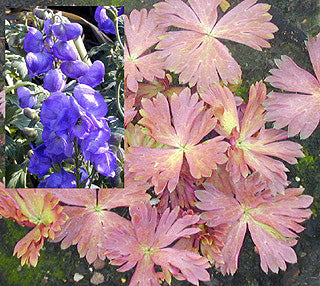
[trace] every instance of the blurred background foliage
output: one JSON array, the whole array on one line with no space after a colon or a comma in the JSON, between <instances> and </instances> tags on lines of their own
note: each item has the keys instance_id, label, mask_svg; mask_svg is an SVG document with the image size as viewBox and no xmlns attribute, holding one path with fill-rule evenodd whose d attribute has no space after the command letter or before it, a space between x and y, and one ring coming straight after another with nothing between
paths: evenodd
<instances>
[{"instance_id":1,"label":"blurred background foliage","mask_svg":"<svg viewBox=\"0 0 320 286\"><path fill-rule=\"evenodd\" d=\"M250 238L246 237L245 245L240 255L239 270L235 275L222 277L215 269L211 270L212 278L210 282L200 284L204 286L299 286L303 285L314 286L320 286L320 149L320 127L319 127L308 140L292 139L304 146L305 158L300 159L298 165L290 166L289 179L292 187L302 186L306 189L305 193L311 195L315 198L312 208L314 214L312 218L304 224L306 230L301 234L299 242L295 249L298 256L298 264L289 265L286 272L281 271L279 275L273 274L266 275L261 271L259 257L254 251L253 244ZM37 268L20 267L20 261L12 255L15 243L25 235L28 230L7 219L0 219L0 285L94 285L90 281L95 272L100 272L104 277L104 281L101 285L115 286L128 285L128 279L132 273L117 273L114 267L107 265L101 270L94 270L93 266L88 266L84 259L79 259L75 246L60 252L58 244L46 243L45 248L41 253L39 263ZM270 3L272 7L273 20L280 29L272 43L272 48L259 52L239 44L226 43L241 66L243 73L243 84L236 93L245 98L251 84L266 77L270 69L275 67L273 59L278 58L282 55L287 55L291 57L301 66L312 73L312 67L304 43L308 36L313 36L320 32L320 0L264 0L259 2ZM125 5L125 11L128 15L132 9L151 8L153 4L160 0L115 0L113 5ZM103 2L108 4L112 1L67 1L50 0L46 1L38 1L37 3L68 5L74 4L99 5ZM172 286L190 286L189 282L179 282L174 280ZM75 272L84 275L83 279L78 282L73 281ZM229 0L234 5L242 0ZM20 4L31 3L35 1L20 1ZM4 4L11 3L4 0Z\"/></svg>"}]
</instances>

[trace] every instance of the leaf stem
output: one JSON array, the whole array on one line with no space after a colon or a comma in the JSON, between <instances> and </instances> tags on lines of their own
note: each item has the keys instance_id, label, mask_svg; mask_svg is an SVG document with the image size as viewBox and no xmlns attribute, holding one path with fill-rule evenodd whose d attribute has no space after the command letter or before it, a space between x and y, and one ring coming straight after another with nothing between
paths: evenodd
<instances>
[{"instance_id":1,"label":"leaf stem","mask_svg":"<svg viewBox=\"0 0 320 286\"><path fill-rule=\"evenodd\" d=\"M80 177L79 166L80 168L79 162L80 164L79 159L79 152L77 138L74 140L75 148L74 146L75 150L75 160L76 176L76 187L79 188L80 186Z\"/></svg>"},{"instance_id":2,"label":"leaf stem","mask_svg":"<svg viewBox=\"0 0 320 286\"><path fill-rule=\"evenodd\" d=\"M118 17L117 15L114 22L115 26L116 36L117 40L119 43L122 50L124 50L124 46L121 40L120 34L119 31L119 22Z\"/></svg>"},{"instance_id":3,"label":"leaf stem","mask_svg":"<svg viewBox=\"0 0 320 286\"><path fill-rule=\"evenodd\" d=\"M124 119L124 112L121 105L120 99L121 93L120 93L122 81L120 81L119 85L118 83L117 92L117 106L120 114Z\"/></svg>"}]
</instances>

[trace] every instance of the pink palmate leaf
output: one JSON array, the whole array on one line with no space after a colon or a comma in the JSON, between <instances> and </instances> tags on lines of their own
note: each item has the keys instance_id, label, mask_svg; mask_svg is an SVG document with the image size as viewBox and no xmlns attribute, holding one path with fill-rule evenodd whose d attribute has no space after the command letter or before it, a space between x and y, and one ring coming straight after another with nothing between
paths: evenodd
<instances>
[{"instance_id":1,"label":"pink palmate leaf","mask_svg":"<svg viewBox=\"0 0 320 286\"><path fill-rule=\"evenodd\" d=\"M206 109L203 101L199 101L196 93L192 95L189 88L185 88L179 95L173 94L170 99L170 104L165 96L160 94L152 100L145 99L141 102L143 108L140 112L143 118L138 122L147 128L146 133L162 144L166 144L165 148L130 147L126 158L129 167L129 171L136 174L137 179L151 179L153 185L157 194L161 193L166 186L168 186L169 191L173 191L178 182L184 155L188 163L192 177L199 179L203 176L210 176L213 169L217 169L217 164L222 164L228 161L224 153L228 147L228 143L224 141L222 135L201 143L199 143L214 127L216 123L212 110Z\"/></svg>"},{"instance_id":2,"label":"pink palmate leaf","mask_svg":"<svg viewBox=\"0 0 320 286\"><path fill-rule=\"evenodd\" d=\"M133 10L129 17L124 16L124 21L125 33L127 41L125 45L124 58L124 63L125 79L127 86L131 91L136 92L138 89L138 83L145 79L152 81L155 77L164 78L165 74L163 61L160 61L159 52L151 52L148 50L160 40L157 38L165 32L165 28L157 25L154 20L155 14L153 9L148 13L146 9L142 9L141 11Z\"/></svg>"},{"instance_id":3,"label":"pink palmate leaf","mask_svg":"<svg viewBox=\"0 0 320 286\"><path fill-rule=\"evenodd\" d=\"M170 192L168 188L165 188L164 190L158 197L160 200L159 204L157 205L158 213L163 213L168 207L172 209L178 206L182 209L187 210L193 208L196 200L194 193L196 189L195 182L194 178L191 176L187 162L183 162L181 170L179 180L174 192Z\"/></svg>"},{"instance_id":4,"label":"pink palmate leaf","mask_svg":"<svg viewBox=\"0 0 320 286\"><path fill-rule=\"evenodd\" d=\"M294 93L289 93L269 92L268 98L265 102L265 107L267 111L265 119L269 121L275 121L274 128L281 128L288 125L288 132L289 136L294 136L300 133L300 139L306 139L311 135L318 125L320 120L320 58L319 54L320 48L320 34L317 36L308 40L307 47L316 77L298 66L290 57L282 56L280 60L275 60L278 68L270 71L272 75L266 78L266 81L271 83L275 87Z\"/></svg>"},{"instance_id":5,"label":"pink palmate leaf","mask_svg":"<svg viewBox=\"0 0 320 286\"><path fill-rule=\"evenodd\" d=\"M217 7L223 0L188 0L190 6L180 0L166 0L165 2L161 2L154 5L157 16L157 20L161 25L172 26L182 29L178 31L171 31L164 35L156 48L162 51L160 53L165 59L166 68L171 71L180 74L179 79L180 83L187 83L191 86L197 85L199 87L203 86L207 87L211 84L218 84L221 80L225 83L237 84L241 78L241 70L239 65L231 55L227 47L222 44L217 38L228 39L244 44L259 50L263 47L271 47L267 41L273 38L273 33L277 31L277 27L270 22L271 16L268 12L270 5L264 4L256 4L257 0L245 0L228 12L217 22Z\"/></svg>"},{"instance_id":6,"label":"pink palmate leaf","mask_svg":"<svg viewBox=\"0 0 320 286\"><path fill-rule=\"evenodd\" d=\"M132 92L125 90L124 96L125 94L124 109L124 125L125 127L133 120L137 113L137 111L134 106L135 104L135 102L136 94Z\"/></svg>"},{"instance_id":7,"label":"pink palmate leaf","mask_svg":"<svg viewBox=\"0 0 320 286\"><path fill-rule=\"evenodd\" d=\"M0 215L9 218L13 219L23 226L34 227L28 234L17 243L14 249L14 255L16 254L19 259L21 256L21 265L27 264L35 267L37 264L41 249L46 238L55 239L56 234L67 219L67 215L63 211L63 207L57 204L59 201L56 196L53 196L51 191L35 190L15 190L0 188Z\"/></svg>"},{"instance_id":8,"label":"pink palmate leaf","mask_svg":"<svg viewBox=\"0 0 320 286\"><path fill-rule=\"evenodd\" d=\"M312 197L305 195L301 195L304 189L286 189L283 194L278 194L275 196L270 196L269 190L264 190L265 186L261 182L258 174L254 173L245 179L242 179L233 186L234 197L223 190L219 190L211 185L207 185L205 190L196 191L196 195L200 201L197 204L198 208L204 210L201 217L207 222L208 226L216 227L226 223L230 225L228 231L223 239L224 243L222 250L222 255L225 263L220 265L223 274L229 273L233 275L237 269L238 265L238 259L246 231L248 226L251 236L258 250L260 256L262 269L267 273L268 269L277 273L279 269L286 270L286 262L295 263L297 259L295 252L291 247L296 244L297 233L300 233L304 228L299 224L311 216L312 212L308 208L312 202Z\"/></svg>"},{"instance_id":9,"label":"pink palmate leaf","mask_svg":"<svg viewBox=\"0 0 320 286\"><path fill-rule=\"evenodd\" d=\"M91 264L98 258L104 261L105 257L105 238L104 234L105 230L111 227L117 227L123 225L130 228L129 223L124 218L109 210L117 207L128 206L149 199L148 195L142 191L137 192L117 189L87 190L57 190L53 191L60 201L67 204L64 209L69 218L66 224L63 226L61 231L56 238L54 242L62 241L61 248L65 249L72 245L76 244L80 257L86 256L87 261Z\"/></svg>"},{"instance_id":10,"label":"pink palmate leaf","mask_svg":"<svg viewBox=\"0 0 320 286\"><path fill-rule=\"evenodd\" d=\"M214 113L218 120L216 131L225 136L230 140L231 146L228 151L229 159L226 168L230 173L235 183L242 177L246 177L250 173L249 169L259 172L263 179L274 193L283 191L284 187L288 185L286 173L287 169L282 162L271 157L276 157L286 161L291 164L297 164L297 158L305 156L301 150L302 146L297 143L289 141L279 141L288 138L286 131L281 130L269 129L265 129L265 122L264 118L265 112L262 104L266 97L266 87L261 81L251 86L249 94L249 100L240 122L240 115L237 110L236 105L235 98L230 90L226 87L222 87L218 86L201 92L201 97L207 102L213 106Z\"/></svg>"},{"instance_id":11,"label":"pink palmate leaf","mask_svg":"<svg viewBox=\"0 0 320 286\"><path fill-rule=\"evenodd\" d=\"M171 275L181 280L187 280L195 285L199 285L199 280L205 281L209 281L210 277L206 269L209 265L206 259L198 254L187 250L175 249L169 247L172 243L183 237L187 237L199 232L199 228L191 227L200 220L198 215L188 215L178 218L179 208L172 210L167 209L159 219L156 208L152 208L148 203L136 206L130 207L131 223L131 228L126 228L122 226L107 229L106 233L107 241L106 243L107 255L113 265L123 265L118 271L126 271L136 266L136 268L129 285L134 286L148 285L152 286L156 285L160 285L159 280L165 279L169 284L171 281ZM155 265L159 265L163 272L156 272Z\"/></svg>"}]
</instances>

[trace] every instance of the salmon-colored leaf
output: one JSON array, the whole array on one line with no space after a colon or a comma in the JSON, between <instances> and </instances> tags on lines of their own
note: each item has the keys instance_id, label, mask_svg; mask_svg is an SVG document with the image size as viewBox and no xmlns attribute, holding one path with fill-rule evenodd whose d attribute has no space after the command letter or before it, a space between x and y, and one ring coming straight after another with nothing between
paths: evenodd
<instances>
[{"instance_id":1,"label":"salmon-colored leaf","mask_svg":"<svg viewBox=\"0 0 320 286\"><path fill-rule=\"evenodd\" d=\"M270 22L271 16L268 12L270 6L265 4L256 4L257 0L245 0L224 15L221 19L217 21L217 7L221 4L222 0L209 1L203 0L189 0L189 6L181 0L165 0L167 1L154 4L158 22L163 25L176 27L182 29L177 31L171 31L162 37L156 48L160 50L160 54L165 60L166 68L171 71L180 74L179 79L180 83L189 83L190 86L207 87L213 84L219 84L220 79L225 83L238 84L241 78L241 71L240 67L231 55L226 46L221 43L218 38L228 39L245 44L259 50L263 47L271 47L267 40L273 38L273 34L278 28Z\"/></svg>"},{"instance_id":2,"label":"salmon-colored leaf","mask_svg":"<svg viewBox=\"0 0 320 286\"><path fill-rule=\"evenodd\" d=\"M317 36L308 40L307 47L316 77L311 74L297 65L290 57L282 56L280 60L275 60L278 68L270 71L272 75L266 78L266 81L271 83L274 87L282 89L286 91L296 93L286 93L272 92L268 94L268 98L265 102L265 106L267 111L265 119L269 121L275 121L274 128L281 128L288 125L288 132L289 136L294 136L300 133L300 138L305 139L309 137L318 126L320 119L320 58L319 54L320 46L320 34Z\"/></svg>"},{"instance_id":3,"label":"salmon-colored leaf","mask_svg":"<svg viewBox=\"0 0 320 286\"><path fill-rule=\"evenodd\" d=\"M299 224L311 216L312 212L308 208L312 202L312 197L305 195L301 195L304 189L286 189L283 194L278 194L275 196L271 196L269 191L261 181L258 173L254 173L245 179L242 179L232 187L233 196L211 186L205 190L196 192L199 201L196 206L205 211L201 216L209 226L218 226L224 224L229 224L229 230L223 239L224 245L221 252L224 259L224 264L220 264L222 274L229 273L233 275L237 268L239 254L248 225L250 233L259 253L261 261L261 267L266 273L269 269L274 272L278 272L279 268L286 271L286 262L292 263L296 263L296 256L292 248L296 243L297 234L305 229ZM226 216L226 208L229 209Z\"/></svg>"}]
</instances>

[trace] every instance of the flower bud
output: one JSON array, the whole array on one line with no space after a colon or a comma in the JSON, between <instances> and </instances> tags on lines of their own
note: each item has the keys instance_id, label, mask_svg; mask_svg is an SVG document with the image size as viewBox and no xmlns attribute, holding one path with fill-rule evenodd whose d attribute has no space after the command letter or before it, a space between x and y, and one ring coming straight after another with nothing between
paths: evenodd
<instances>
[{"instance_id":1,"label":"flower bud","mask_svg":"<svg viewBox=\"0 0 320 286\"><path fill-rule=\"evenodd\" d=\"M48 19L50 15L47 11L43 9L35 8L33 11L34 15L38 18L42 20L44 20Z\"/></svg>"},{"instance_id":2,"label":"flower bud","mask_svg":"<svg viewBox=\"0 0 320 286\"><path fill-rule=\"evenodd\" d=\"M72 158L67 158L67 160L66 158L64 162L68 164L75 165L75 160Z\"/></svg>"},{"instance_id":3,"label":"flower bud","mask_svg":"<svg viewBox=\"0 0 320 286\"><path fill-rule=\"evenodd\" d=\"M23 132L23 134L30 138L35 139L37 136L38 135L36 130L34 128L24 127Z\"/></svg>"},{"instance_id":4,"label":"flower bud","mask_svg":"<svg viewBox=\"0 0 320 286\"><path fill-rule=\"evenodd\" d=\"M37 111L34 110L30 108L25 108L23 111L24 115L28 118L32 120L39 120L39 116L37 112Z\"/></svg>"},{"instance_id":5,"label":"flower bud","mask_svg":"<svg viewBox=\"0 0 320 286\"><path fill-rule=\"evenodd\" d=\"M32 149L30 150L29 150L27 154L30 159L34 153Z\"/></svg>"}]
</instances>

